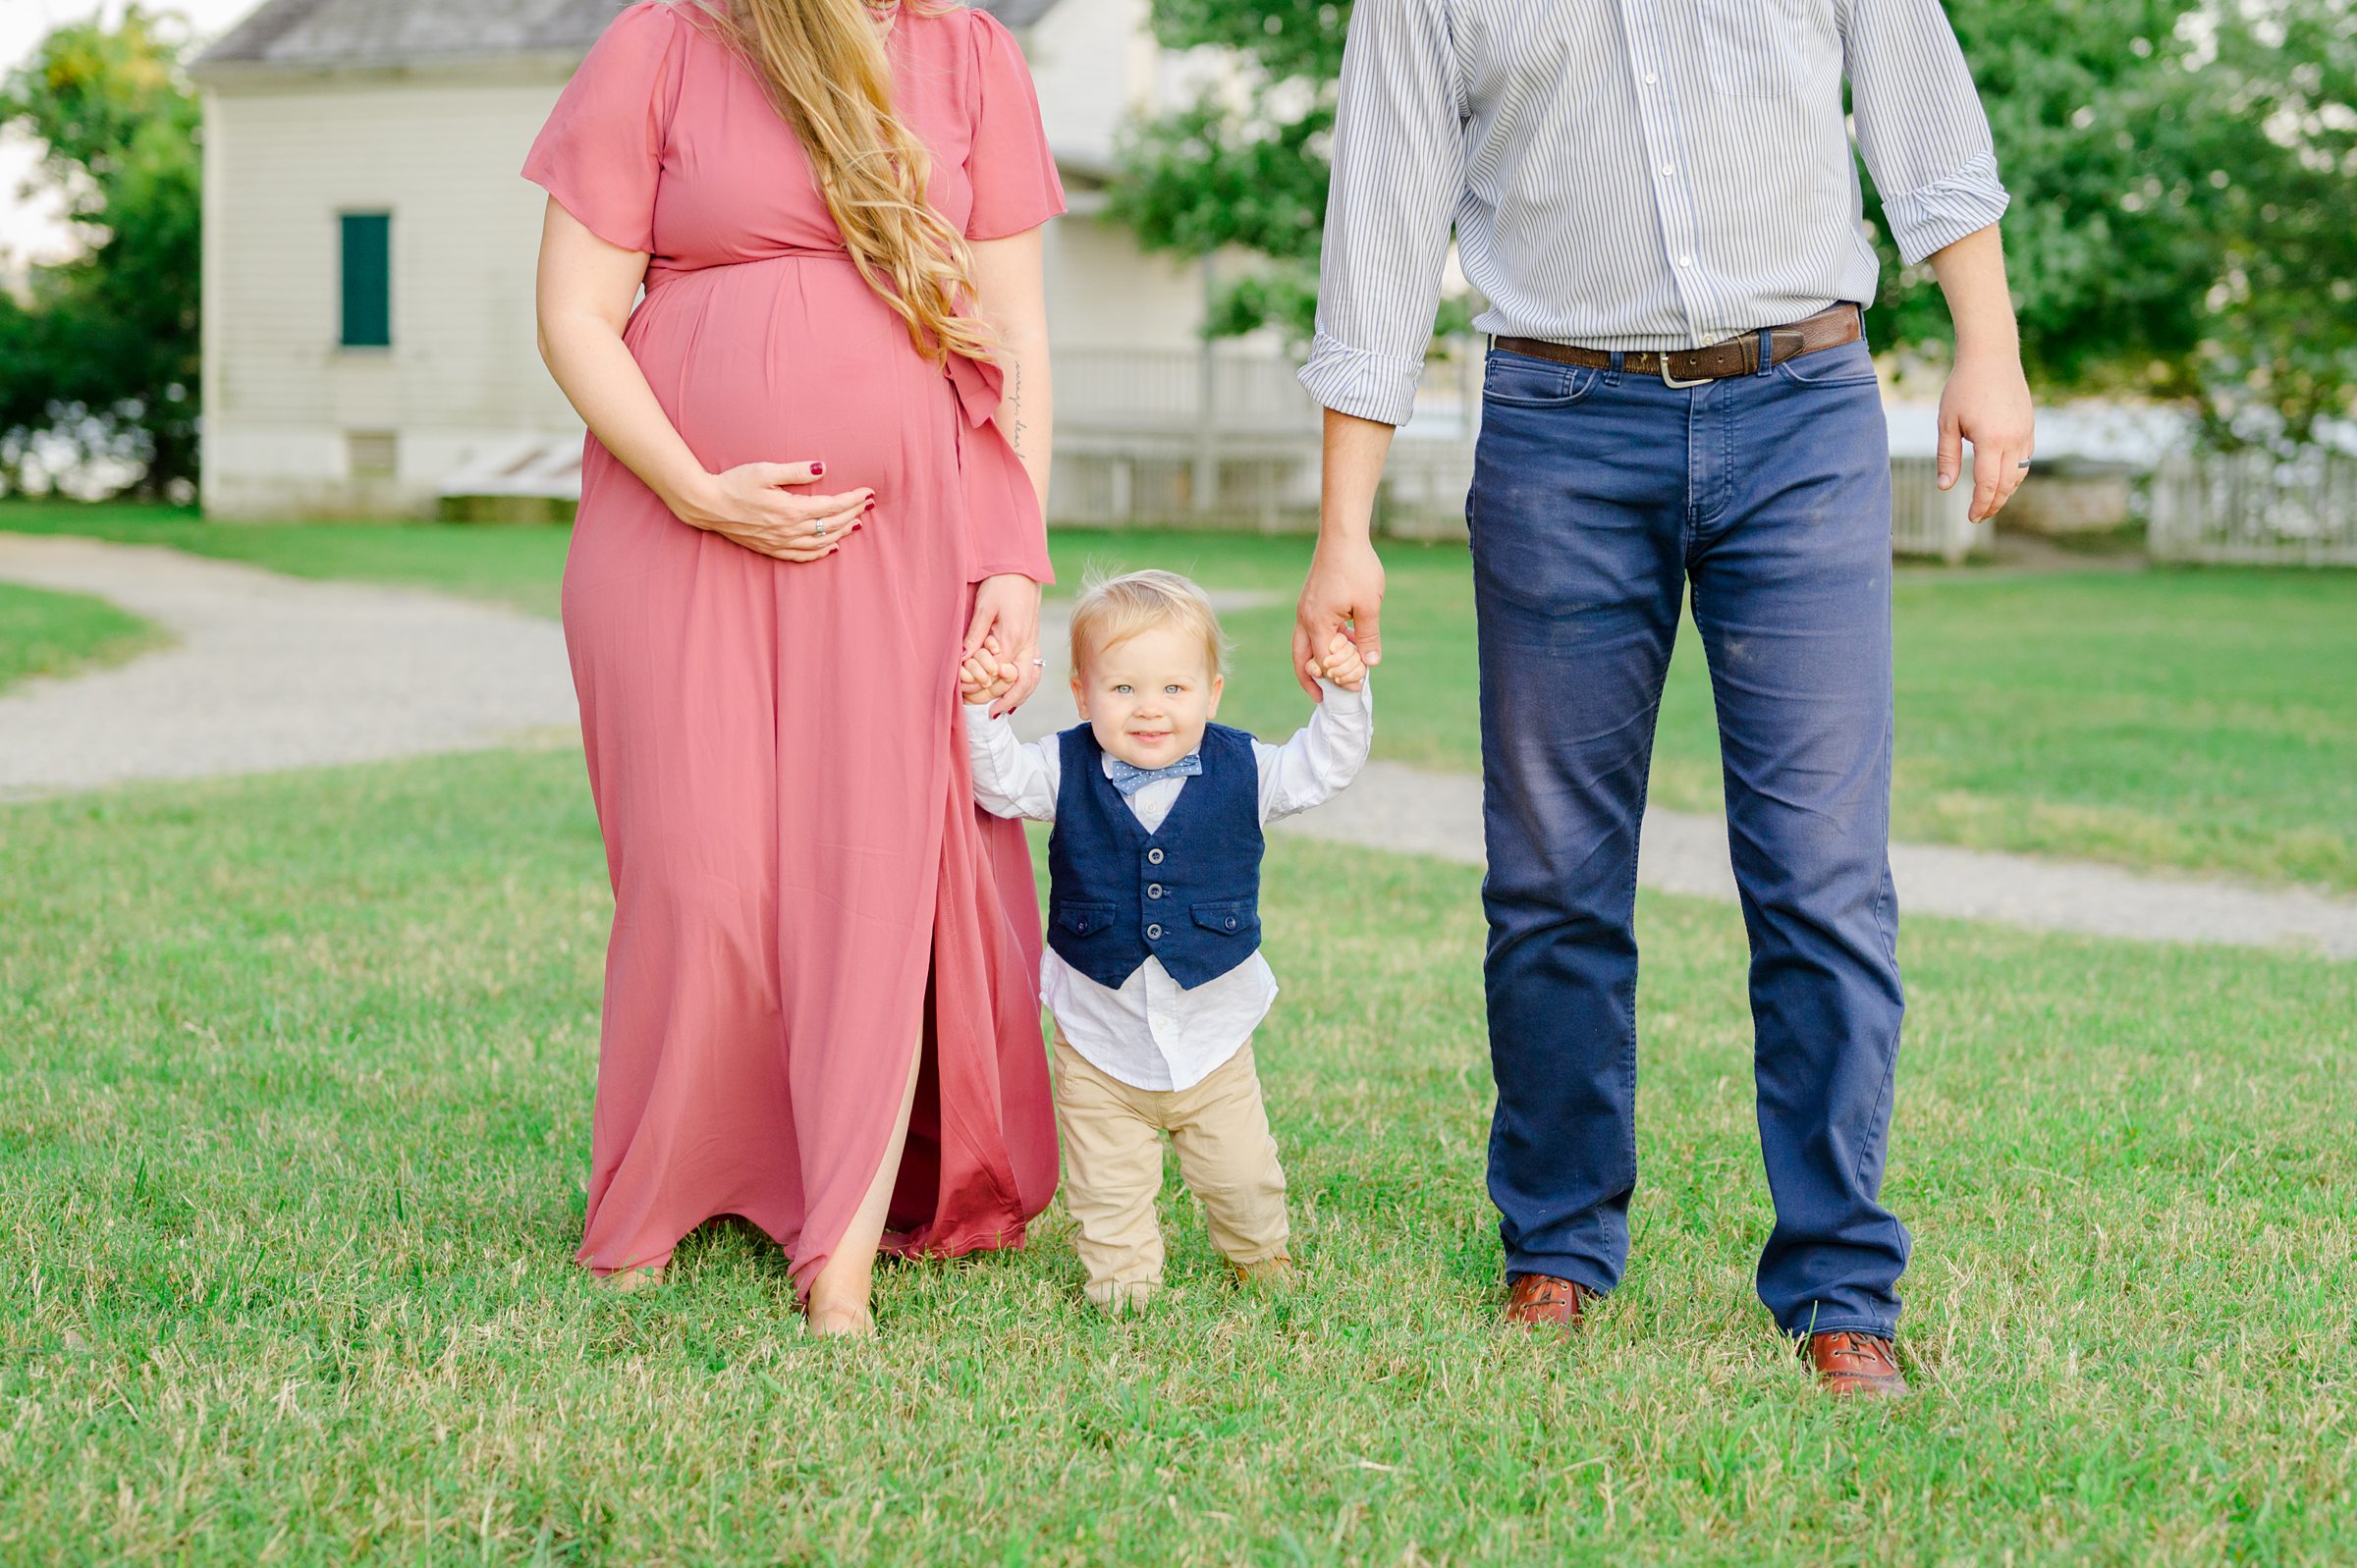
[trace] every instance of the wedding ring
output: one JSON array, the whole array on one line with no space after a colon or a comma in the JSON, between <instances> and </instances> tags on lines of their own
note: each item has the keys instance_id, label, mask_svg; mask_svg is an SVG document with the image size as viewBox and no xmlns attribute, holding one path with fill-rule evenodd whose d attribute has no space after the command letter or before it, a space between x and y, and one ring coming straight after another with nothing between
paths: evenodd
<instances>
[{"instance_id":1,"label":"wedding ring","mask_svg":"<svg viewBox=\"0 0 2357 1568\"><path fill-rule=\"evenodd\" d=\"M2021 469L2029 469L2032 465L2031 460L2022 460L2017 462L2017 467Z\"/></svg>"},{"instance_id":2,"label":"wedding ring","mask_svg":"<svg viewBox=\"0 0 2357 1568\"><path fill-rule=\"evenodd\" d=\"M823 541L827 536L827 528L824 522L821 521L816 524L816 537Z\"/></svg>"},{"instance_id":3,"label":"wedding ring","mask_svg":"<svg viewBox=\"0 0 2357 1568\"><path fill-rule=\"evenodd\" d=\"M1035 667L1044 668L1046 664L1044 657L1032 657L1031 664Z\"/></svg>"}]
</instances>

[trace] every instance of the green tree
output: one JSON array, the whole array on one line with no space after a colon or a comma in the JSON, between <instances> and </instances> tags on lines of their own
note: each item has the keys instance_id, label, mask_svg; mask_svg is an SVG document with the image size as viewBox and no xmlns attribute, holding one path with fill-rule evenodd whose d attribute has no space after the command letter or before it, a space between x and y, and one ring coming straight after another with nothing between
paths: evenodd
<instances>
[{"instance_id":1,"label":"green tree","mask_svg":"<svg viewBox=\"0 0 2357 1568\"><path fill-rule=\"evenodd\" d=\"M0 119L44 142L43 177L62 195L82 248L71 261L35 270L24 301L0 296L0 465L42 436L68 443L82 459L113 458L140 465L139 491L159 495L183 489L196 472L199 391L200 111L178 67L188 36L184 21L133 6L114 29L91 23L63 27L47 36L30 61L0 83Z\"/></svg>"},{"instance_id":2,"label":"green tree","mask_svg":"<svg viewBox=\"0 0 2357 1568\"><path fill-rule=\"evenodd\" d=\"M2357 17L2347 0L2247 0L2222 12L2208 0L1946 0L1979 83L2013 204L2005 226L2030 373L2049 390L2130 389L2196 402L2221 437L2260 430L2305 437L2318 417L2348 411L2357 370ZM1260 253L1265 264L1228 286L1212 330L1229 335L1268 324L1306 338L1314 303L1336 80L1350 10L1348 0L1155 0L1154 26L1166 45L1227 49L1242 67L1241 91L1214 92L1133 133L1114 207L1152 245L1195 255L1233 244ZM1886 266L1868 326L1877 343L1940 351L1948 342L1948 319L1928 267L1901 267L1868 176L1867 217Z\"/></svg>"}]
</instances>

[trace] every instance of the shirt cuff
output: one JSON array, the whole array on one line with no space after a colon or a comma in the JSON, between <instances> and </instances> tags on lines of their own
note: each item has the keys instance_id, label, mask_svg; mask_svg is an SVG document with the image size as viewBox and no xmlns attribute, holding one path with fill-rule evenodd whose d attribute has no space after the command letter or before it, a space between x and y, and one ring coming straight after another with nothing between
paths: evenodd
<instances>
[{"instance_id":1,"label":"shirt cuff","mask_svg":"<svg viewBox=\"0 0 2357 1568\"><path fill-rule=\"evenodd\" d=\"M1416 391L1424 372L1424 361L1352 348L1321 331L1316 336L1308 361L1298 373L1301 383L1324 408L1395 426L1404 424L1412 412Z\"/></svg>"},{"instance_id":2,"label":"shirt cuff","mask_svg":"<svg viewBox=\"0 0 2357 1568\"><path fill-rule=\"evenodd\" d=\"M1340 702L1343 711L1371 712L1371 700L1372 671L1362 678L1358 689L1345 688L1321 676L1314 677L1326 703Z\"/></svg>"},{"instance_id":3,"label":"shirt cuff","mask_svg":"<svg viewBox=\"0 0 2357 1568\"><path fill-rule=\"evenodd\" d=\"M1983 152L1936 183L1899 195L1884 197L1885 214L1903 261L1911 266L1956 241L2000 221L2010 200L1999 179L1995 155Z\"/></svg>"}]
</instances>

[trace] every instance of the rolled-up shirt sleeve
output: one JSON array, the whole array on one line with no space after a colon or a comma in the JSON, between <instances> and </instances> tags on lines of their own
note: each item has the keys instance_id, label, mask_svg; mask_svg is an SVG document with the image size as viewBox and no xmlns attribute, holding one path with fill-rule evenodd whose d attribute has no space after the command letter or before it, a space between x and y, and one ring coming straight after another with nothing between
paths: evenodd
<instances>
[{"instance_id":1,"label":"rolled-up shirt sleeve","mask_svg":"<svg viewBox=\"0 0 2357 1568\"><path fill-rule=\"evenodd\" d=\"M1938 0L1845 0L1838 10L1858 145L1880 193L1894 243L1910 266L1972 232L1998 222L2007 207L1985 112L1946 15Z\"/></svg>"},{"instance_id":2,"label":"rolled-up shirt sleeve","mask_svg":"<svg viewBox=\"0 0 2357 1568\"><path fill-rule=\"evenodd\" d=\"M1461 78L1442 0L1358 0L1350 22L1341 76L1315 339L1300 380L1324 407L1396 426L1409 417L1430 344L1445 273L1451 227L1464 185L1464 116Z\"/></svg>"}]
</instances>

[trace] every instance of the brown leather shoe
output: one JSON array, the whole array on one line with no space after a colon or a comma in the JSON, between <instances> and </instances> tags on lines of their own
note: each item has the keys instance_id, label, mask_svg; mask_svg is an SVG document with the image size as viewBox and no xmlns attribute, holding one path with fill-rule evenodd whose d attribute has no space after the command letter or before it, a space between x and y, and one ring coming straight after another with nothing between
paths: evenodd
<instances>
[{"instance_id":1,"label":"brown leather shoe","mask_svg":"<svg viewBox=\"0 0 2357 1568\"><path fill-rule=\"evenodd\" d=\"M1522 1273L1509 1276L1509 1293L1503 1315L1504 1324L1532 1331L1551 1329L1566 1334L1581 1326L1587 1306L1599 1298L1597 1292L1578 1282L1540 1273Z\"/></svg>"},{"instance_id":2,"label":"brown leather shoe","mask_svg":"<svg viewBox=\"0 0 2357 1568\"><path fill-rule=\"evenodd\" d=\"M1893 1398L1904 1396L1910 1391L1896 1364L1892 1340L1857 1331L1835 1331L1807 1335L1798 1349L1826 1392L1832 1395Z\"/></svg>"}]
</instances>

